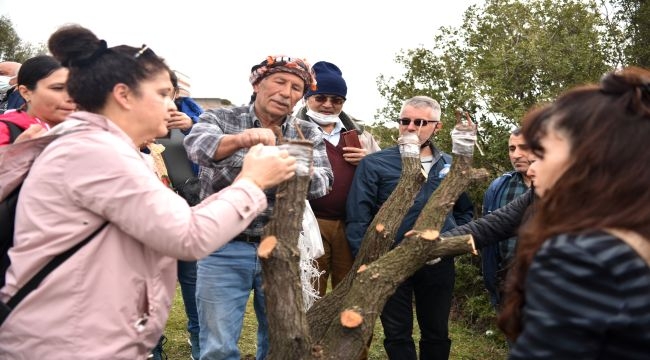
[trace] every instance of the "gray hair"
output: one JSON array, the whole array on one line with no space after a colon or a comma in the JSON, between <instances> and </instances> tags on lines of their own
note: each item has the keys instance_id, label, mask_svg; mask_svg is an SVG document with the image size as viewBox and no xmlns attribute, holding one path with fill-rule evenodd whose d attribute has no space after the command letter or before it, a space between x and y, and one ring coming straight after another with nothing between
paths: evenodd
<instances>
[{"instance_id":1,"label":"gray hair","mask_svg":"<svg viewBox=\"0 0 650 360\"><path fill-rule=\"evenodd\" d=\"M437 101L432 98L427 96L419 95L420 96L415 96L411 98L404 101L400 111L401 115L407 106L418 108L428 108L432 109L432 114L435 117L440 118L441 112L441 106Z\"/></svg>"}]
</instances>

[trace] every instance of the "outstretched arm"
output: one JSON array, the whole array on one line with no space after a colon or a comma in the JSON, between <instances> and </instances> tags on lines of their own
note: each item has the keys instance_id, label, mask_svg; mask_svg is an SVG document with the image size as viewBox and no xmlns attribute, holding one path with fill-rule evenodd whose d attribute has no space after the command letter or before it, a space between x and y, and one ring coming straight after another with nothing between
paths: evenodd
<instances>
[{"instance_id":1,"label":"outstretched arm","mask_svg":"<svg viewBox=\"0 0 650 360\"><path fill-rule=\"evenodd\" d=\"M470 234L474 237L475 245L479 249L502 240L504 240L516 235L526 211L533 202L534 194L533 190L529 190L505 206L496 210L489 214L481 218L450 230L442 234L441 237L446 237Z\"/></svg>"}]
</instances>

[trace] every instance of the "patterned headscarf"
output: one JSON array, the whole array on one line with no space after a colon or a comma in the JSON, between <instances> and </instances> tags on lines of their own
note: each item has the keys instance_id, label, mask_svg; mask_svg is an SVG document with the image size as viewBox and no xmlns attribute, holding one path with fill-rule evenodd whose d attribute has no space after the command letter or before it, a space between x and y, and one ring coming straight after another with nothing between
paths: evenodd
<instances>
[{"instance_id":1,"label":"patterned headscarf","mask_svg":"<svg viewBox=\"0 0 650 360\"><path fill-rule=\"evenodd\" d=\"M285 56L268 56L265 60L251 68L251 74L249 80L252 85L256 84L264 78L274 73L283 72L287 72L295 75L299 77L304 81L305 85L304 91L306 92L309 89L316 90L316 80L309 64L306 60Z\"/></svg>"}]
</instances>

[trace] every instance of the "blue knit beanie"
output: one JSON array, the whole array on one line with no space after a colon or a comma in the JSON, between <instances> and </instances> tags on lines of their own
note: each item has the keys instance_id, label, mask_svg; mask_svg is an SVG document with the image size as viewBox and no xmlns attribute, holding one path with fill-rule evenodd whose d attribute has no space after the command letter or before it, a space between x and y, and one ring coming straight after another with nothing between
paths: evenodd
<instances>
[{"instance_id":1,"label":"blue knit beanie","mask_svg":"<svg viewBox=\"0 0 650 360\"><path fill-rule=\"evenodd\" d=\"M315 90L310 89L306 92L305 97L306 98L310 96L318 94L335 95L343 97L345 100L347 93L347 86L345 80L343 79L341 70L335 65L331 63L323 61L319 61L313 65L312 69L316 77L317 89Z\"/></svg>"}]
</instances>

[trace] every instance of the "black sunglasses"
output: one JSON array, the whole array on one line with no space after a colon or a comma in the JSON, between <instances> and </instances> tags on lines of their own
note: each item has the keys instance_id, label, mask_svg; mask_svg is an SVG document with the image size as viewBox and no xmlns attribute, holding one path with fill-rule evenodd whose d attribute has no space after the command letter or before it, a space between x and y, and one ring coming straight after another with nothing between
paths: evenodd
<instances>
[{"instance_id":1,"label":"black sunglasses","mask_svg":"<svg viewBox=\"0 0 650 360\"><path fill-rule=\"evenodd\" d=\"M401 118L403 119L398 119L398 121L401 125L406 126L408 126L412 121L417 127L423 126L427 126L428 123L434 123L436 126L439 121L431 120L418 119L412 120L408 118Z\"/></svg>"},{"instance_id":2,"label":"black sunglasses","mask_svg":"<svg viewBox=\"0 0 650 360\"><path fill-rule=\"evenodd\" d=\"M312 96L316 102L321 103L326 103L328 99L334 105L340 105L344 103L345 101L346 100L341 97L335 96L317 95Z\"/></svg>"}]
</instances>

